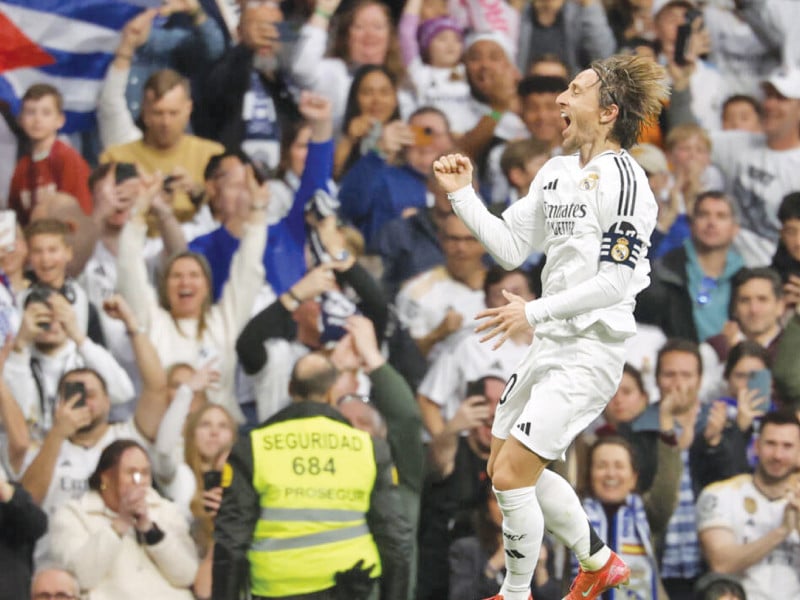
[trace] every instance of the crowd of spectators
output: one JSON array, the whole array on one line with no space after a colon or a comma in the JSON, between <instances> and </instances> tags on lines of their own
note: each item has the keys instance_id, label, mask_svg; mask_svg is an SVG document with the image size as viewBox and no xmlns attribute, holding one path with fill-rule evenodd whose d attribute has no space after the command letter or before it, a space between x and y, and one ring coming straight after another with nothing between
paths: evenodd
<instances>
[{"instance_id":1,"label":"crowd of spectators","mask_svg":"<svg viewBox=\"0 0 800 600\"><path fill-rule=\"evenodd\" d=\"M226 489L225 462L235 441L291 403L288 385L297 359L323 352L335 368L334 405L354 426L388 442L404 510L416 535L408 600L476 600L497 593L505 571L500 517L486 474L493 411L532 336L525 334L493 352L474 332L476 312L507 303L503 290L530 300L540 295L545 256L537 254L511 273L493 265L432 178L433 160L456 149L473 159L480 194L497 214L526 194L544 161L559 154L564 120L555 99L590 62L618 53L639 54L666 66L672 93L658 121L648 124L631 154L646 173L660 210L650 249L651 284L637 300L638 334L630 339L623 381L604 414L555 466L581 494L590 522L634 571L625 597L654 600L798 598L800 594L800 47L790 28L800 17L800 4L782 0L371 0L165 0L161 8L143 10L124 26L96 103L97 127L81 138L59 135L66 119L60 89L40 82L26 90L17 116L2 107L0 204L8 211L0 226L0 598L212 598L215 519ZM534 600L559 599L575 571L558 539L547 539L531 587Z\"/></svg>"}]
</instances>

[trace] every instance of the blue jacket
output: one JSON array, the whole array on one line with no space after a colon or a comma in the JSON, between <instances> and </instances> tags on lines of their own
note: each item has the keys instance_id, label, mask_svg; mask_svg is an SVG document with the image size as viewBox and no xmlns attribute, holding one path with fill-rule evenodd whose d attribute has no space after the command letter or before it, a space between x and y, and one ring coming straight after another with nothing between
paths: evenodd
<instances>
[{"instance_id":1,"label":"blue jacket","mask_svg":"<svg viewBox=\"0 0 800 600\"><path fill-rule=\"evenodd\" d=\"M401 216L403 209L410 207L422 208L426 206L427 187L425 177L408 166L390 166L377 154L371 151L359 159L345 175L341 182L339 197L341 204L340 214L360 230L368 245L384 225L392 219Z\"/></svg>"},{"instance_id":2,"label":"blue jacket","mask_svg":"<svg viewBox=\"0 0 800 600\"><path fill-rule=\"evenodd\" d=\"M306 230L304 218L304 206L318 188L326 188L332 173L333 157L333 140L321 143L310 142L306 162L300 185L289 213L279 222L269 226L267 241L263 259L267 279L276 294L281 295L306 273L304 249L306 238ZM214 297L215 301L220 297L223 287L229 276L231 260L239 245L239 240L232 235L221 225L217 230L194 239L189 245L190 250L203 254L209 262L212 272Z\"/></svg>"}]
</instances>

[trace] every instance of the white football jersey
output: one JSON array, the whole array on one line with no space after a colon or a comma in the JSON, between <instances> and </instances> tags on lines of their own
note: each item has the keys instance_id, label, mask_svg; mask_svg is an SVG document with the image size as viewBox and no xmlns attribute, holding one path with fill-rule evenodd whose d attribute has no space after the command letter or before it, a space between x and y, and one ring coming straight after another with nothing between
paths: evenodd
<instances>
[{"instance_id":1,"label":"white football jersey","mask_svg":"<svg viewBox=\"0 0 800 600\"><path fill-rule=\"evenodd\" d=\"M769 500L754 486L752 474L744 474L710 485L703 490L697 502L697 513L698 531L719 527L727 529L734 533L739 544L751 542L761 538L782 523L786 499ZM759 562L744 571L741 575L741 582L745 589L748 600L771 600L777 598L800 598L800 535L795 531Z\"/></svg>"},{"instance_id":2,"label":"white football jersey","mask_svg":"<svg viewBox=\"0 0 800 600\"><path fill-rule=\"evenodd\" d=\"M541 251L548 257L542 274L543 298L567 291L597 276L603 261L633 269L623 301L606 307L591 309L562 320L552 319L537 325L537 334L561 337L578 334L599 321L613 337L628 338L636 332L633 311L636 295L649 284L650 269L647 252L657 216L657 205L644 172L626 151L606 151L596 156L584 167L580 167L578 154L554 157L543 166L532 183L528 194L505 210L502 216L513 237L517 252L526 256L535 251Z\"/></svg>"}]
</instances>

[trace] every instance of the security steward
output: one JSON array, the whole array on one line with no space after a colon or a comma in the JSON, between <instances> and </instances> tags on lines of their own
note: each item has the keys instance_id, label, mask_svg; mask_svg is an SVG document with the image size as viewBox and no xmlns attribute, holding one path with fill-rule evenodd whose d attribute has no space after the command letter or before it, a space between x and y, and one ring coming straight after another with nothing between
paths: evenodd
<instances>
[{"instance_id":1,"label":"security steward","mask_svg":"<svg viewBox=\"0 0 800 600\"><path fill-rule=\"evenodd\" d=\"M412 530L400 502L388 445L355 428L333 407L338 371L325 355L313 352L296 361L288 390L294 402L237 442L223 472L223 499L216 518L213 569L213 600L237 600L248 586L253 598L285 598L308 600L360 600L377 596L379 581L381 600L408 600Z\"/></svg>"}]
</instances>

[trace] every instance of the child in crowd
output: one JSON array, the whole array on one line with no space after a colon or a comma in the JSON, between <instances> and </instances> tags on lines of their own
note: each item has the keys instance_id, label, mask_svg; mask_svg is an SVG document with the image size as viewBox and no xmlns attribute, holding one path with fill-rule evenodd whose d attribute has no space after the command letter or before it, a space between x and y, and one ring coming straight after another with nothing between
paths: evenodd
<instances>
[{"instance_id":1,"label":"child in crowd","mask_svg":"<svg viewBox=\"0 0 800 600\"><path fill-rule=\"evenodd\" d=\"M97 343L102 343L103 339L96 309L90 305L86 291L75 281L67 275L67 267L74 255L68 237L71 232L68 224L56 219L46 218L31 222L24 231L28 249L28 260L34 276L34 284L29 288L19 293L18 306L24 306L27 295L42 288L48 288L62 294L72 305L75 312L79 329Z\"/></svg>"},{"instance_id":2,"label":"child in crowd","mask_svg":"<svg viewBox=\"0 0 800 600\"><path fill-rule=\"evenodd\" d=\"M761 123L761 108L759 102L751 96L745 95L735 95L726 99L722 108L722 126L723 130L739 130L748 131L754 133L760 133L763 131Z\"/></svg>"},{"instance_id":3,"label":"child in crowd","mask_svg":"<svg viewBox=\"0 0 800 600\"><path fill-rule=\"evenodd\" d=\"M415 89L418 106L435 106L447 115L452 132L457 135L463 133L473 125L473 118L468 106L470 91L462 58L464 49L463 30L456 20L448 16L441 16L420 21L421 0L408 0L399 25L400 43L404 61Z\"/></svg>"},{"instance_id":4,"label":"child in crowd","mask_svg":"<svg viewBox=\"0 0 800 600\"><path fill-rule=\"evenodd\" d=\"M16 211L18 220L24 227L28 222L33 209L48 193L63 192L73 196L86 214L91 214L91 196L88 186L89 166L79 153L57 139L58 130L64 125L63 98L57 89L47 84L34 84L23 95L19 119L20 124L28 139L28 150L17 163L9 188L9 207Z\"/></svg>"}]
</instances>

